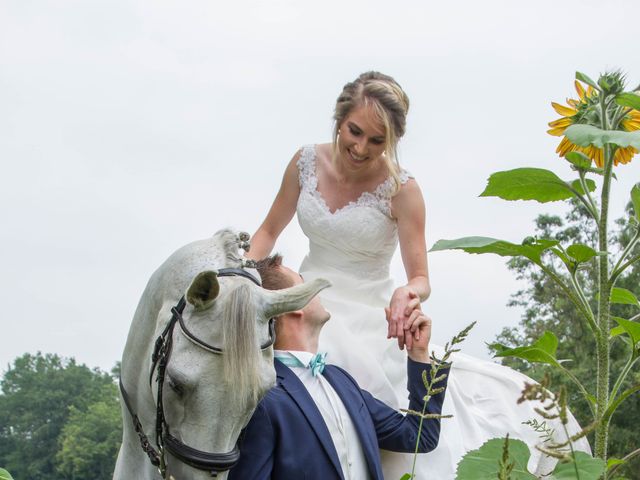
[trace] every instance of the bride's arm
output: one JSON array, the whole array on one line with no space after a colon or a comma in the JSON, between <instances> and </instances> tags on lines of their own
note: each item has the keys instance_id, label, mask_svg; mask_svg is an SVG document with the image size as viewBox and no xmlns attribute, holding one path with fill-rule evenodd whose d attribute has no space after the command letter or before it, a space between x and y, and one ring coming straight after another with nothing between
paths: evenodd
<instances>
[{"instance_id":1,"label":"bride's arm","mask_svg":"<svg viewBox=\"0 0 640 480\"><path fill-rule=\"evenodd\" d=\"M411 335L405 336L406 321L414 308L429 297L431 290L429 281L425 234L425 206L421 191L415 180L410 179L392 199L392 214L397 220L400 248L407 279L407 284L397 288L392 296L390 303L391 314L389 324L388 337L397 337L399 346L402 350L406 341L408 349L412 347Z\"/></svg>"},{"instance_id":2,"label":"bride's arm","mask_svg":"<svg viewBox=\"0 0 640 480\"><path fill-rule=\"evenodd\" d=\"M283 230L290 222L295 212L300 190L298 179L298 171L297 162L300 156L299 151L292 159L286 168L280 188L270 209L265 219L253 236L251 240L251 245L246 257L256 260L264 258L270 254L278 237Z\"/></svg>"}]
</instances>

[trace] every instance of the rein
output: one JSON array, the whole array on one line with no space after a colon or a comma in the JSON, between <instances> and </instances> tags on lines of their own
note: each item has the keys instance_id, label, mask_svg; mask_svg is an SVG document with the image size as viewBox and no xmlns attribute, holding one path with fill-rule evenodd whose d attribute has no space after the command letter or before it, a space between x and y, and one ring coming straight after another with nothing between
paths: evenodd
<instances>
[{"instance_id":1,"label":"rein","mask_svg":"<svg viewBox=\"0 0 640 480\"><path fill-rule=\"evenodd\" d=\"M147 455L151 463L157 467L163 479L167 476L166 451L182 462L194 468L210 472L212 477L216 477L218 473L226 471L234 467L240 458L240 453L237 443L231 451L223 453L204 452L188 446L172 435L164 414L163 399L163 390L166 368L170 358L173 341L173 331L177 322L185 337L199 347L211 353L221 355L225 353L222 349L208 344L196 336L188 329L182 316L186 303L184 295L171 310L172 316L166 327L156 340L153 353L151 358L152 364L149 381L151 386L153 379L153 373L157 370L156 380L158 384L157 388L155 440L157 450L152 445L131 405L130 399L120 377L119 384L121 393L125 404L132 418L133 424L143 450ZM250 273L240 268L225 268L218 271L218 277L237 276L247 278L257 285L261 286L259 281ZM274 319L269 320L269 340L261 346L262 351L272 346L275 340Z\"/></svg>"}]
</instances>

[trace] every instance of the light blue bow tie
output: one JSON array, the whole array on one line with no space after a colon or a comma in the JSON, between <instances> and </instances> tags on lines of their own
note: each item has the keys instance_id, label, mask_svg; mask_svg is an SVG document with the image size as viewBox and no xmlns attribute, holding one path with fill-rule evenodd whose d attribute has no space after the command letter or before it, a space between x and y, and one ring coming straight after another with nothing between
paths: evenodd
<instances>
[{"instance_id":1,"label":"light blue bow tie","mask_svg":"<svg viewBox=\"0 0 640 480\"><path fill-rule=\"evenodd\" d=\"M322 373L326 364L325 359L328 353L324 352L315 354L307 365L303 364L297 357L289 355L277 355L274 357L284 364L290 367L310 368L313 376L316 377Z\"/></svg>"},{"instance_id":2,"label":"light blue bow tie","mask_svg":"<svg viewBox=\"0 0 640 480\"><path fill-rule=\"evenodd\" d=\"M323 372L326 363L325 359L328 353L325 352L321 353L317 353L314 355L309 363L309 367L311 370L313 376L317 376Z\"/></svg>"}]
</instances>

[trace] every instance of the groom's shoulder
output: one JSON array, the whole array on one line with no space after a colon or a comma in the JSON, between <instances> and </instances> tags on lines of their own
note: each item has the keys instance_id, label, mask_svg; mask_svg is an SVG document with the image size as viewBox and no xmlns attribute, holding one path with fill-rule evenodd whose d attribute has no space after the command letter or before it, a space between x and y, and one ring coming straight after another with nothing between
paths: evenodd
<instances>
[{"instance_id":1,"label":"groom's shoulder","mask_svg":"<svg viewBox=\"0 0 640 480\"><path fill-rule=\"evenodd\" d=\"M358 389L362 389L357 382L347 371L340 367L336 365L330 364L325 365L325 376L328 372L328 374L337 379L341 379L348 382Z\"/></svg>"}]
</instances>

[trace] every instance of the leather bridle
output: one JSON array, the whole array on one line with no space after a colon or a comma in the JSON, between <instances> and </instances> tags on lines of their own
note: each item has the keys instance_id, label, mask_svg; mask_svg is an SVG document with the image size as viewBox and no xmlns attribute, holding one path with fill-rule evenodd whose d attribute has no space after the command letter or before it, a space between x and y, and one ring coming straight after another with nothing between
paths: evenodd
<instances>
[{"instance_id":1,"label":"leather bridle","mask_svg":"<svg viewBox=\"0 0 640 480\"><path fill-rule=\"evenodd\" d=\"M126 406L132 418L135 430L139 438L141 446L149 458L152 464L157 467L163 479L167 477L166 451L185 464L197 469L210 472L211 476L215 477L218 473L226 471L234 467L240 458L240 453L237 443L231 451L224 453L205 452L190 447L172 435L164 414L163 399L163 387L165 378L166 368L170 358L173 341L173 331L177 322L185 337L199 347L214 354L223 355L224 351L203 341L191 332L187 327L182 316L186 303L184 295L175 306L171 308L172 317L161 334L156 340L152 357L152 365L150 373L150 385L153 381L153 373L157 370L156 432L156 442L157 450L153 447L144 431L138 416L134 412L121 378L119 383L122 396ZM225 268L218 270L217 277L232 276L240 276L249 279L257 285L261 286L260 282L251 274L245 270L238 268ZM273 346L275 339L274 318L269 320L269 340L261 346L262 351Z\"/></svg>"}]
</instances>

